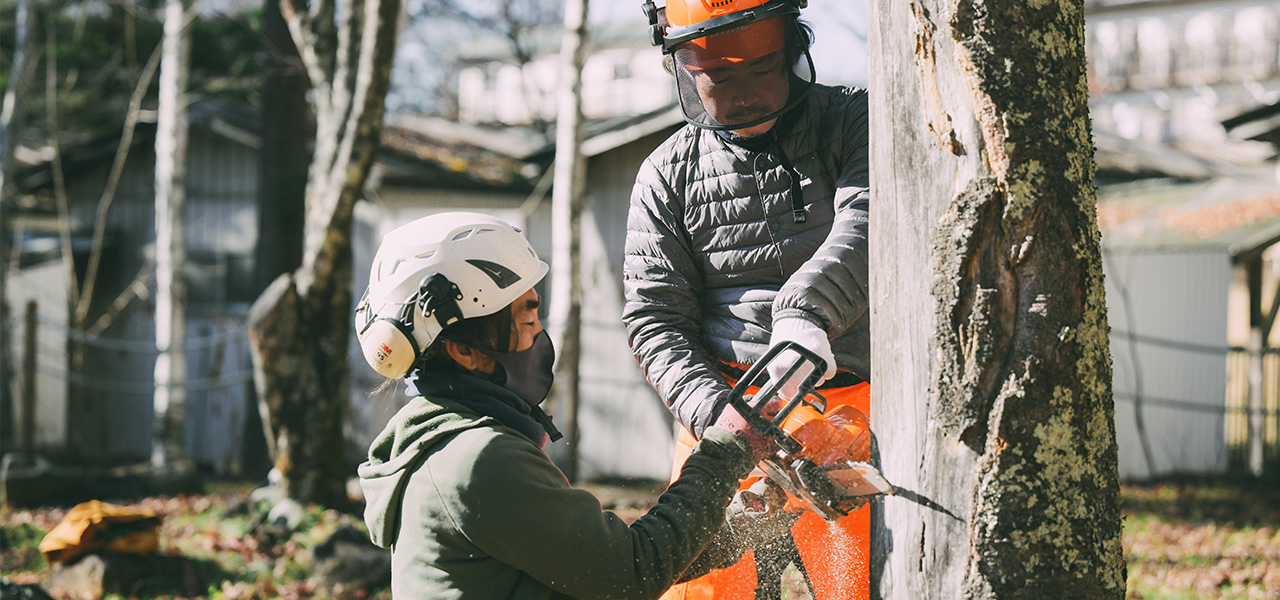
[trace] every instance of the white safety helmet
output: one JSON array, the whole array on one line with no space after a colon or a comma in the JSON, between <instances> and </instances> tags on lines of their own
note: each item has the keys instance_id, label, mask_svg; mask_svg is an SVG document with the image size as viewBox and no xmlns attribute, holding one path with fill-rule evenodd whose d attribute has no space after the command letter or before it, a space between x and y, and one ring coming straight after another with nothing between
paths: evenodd
<instances>
[{"instance_id":1,"label":"white safety helmet","mask_svg":"<svg viewBox=\"0 0 1280 600\"><path fill-rule=\"evenodd\" d=\"M549 270L517 228L497 218L480 213L450 212L425 217L396 228L384 237L372 264L369 287L355 309L355 326L364 357L374 370L389 378L405 377L446 326L464 319L493 314L506 307L540 281Z\"/></svg>"}]
</instances>

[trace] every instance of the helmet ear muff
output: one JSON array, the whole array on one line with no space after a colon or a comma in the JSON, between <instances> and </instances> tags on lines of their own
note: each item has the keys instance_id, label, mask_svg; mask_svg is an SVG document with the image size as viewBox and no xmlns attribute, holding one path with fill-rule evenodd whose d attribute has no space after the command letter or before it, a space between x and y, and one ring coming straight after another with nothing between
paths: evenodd
<instances>
[{"instance_id":1,"label":"helmet ear muff","mask_svg":"<svg viewBox=\"0 0 1280 600\"><path fill-rule=\"evenodd\" d=\"M398 319L382 318L369 324L360 337L360 343L365 359L374 370L385 377L395 379L403 378L419 359L420 349L409 329Z\"/></svg>"},{"instance_id":2,"label":"helmet ear muff","mask_svg":"<svg viewBox=\"0 0 1280 600\"><path fill-rule=\"evenodd\" d=\"M642 5L642 9L650 25L650 40L653 46L663 46L663 40L666 30L669 25L666 18L665 11L665 7L657 7L652 0L646 0Z\"/></svg>"}]
</instances>

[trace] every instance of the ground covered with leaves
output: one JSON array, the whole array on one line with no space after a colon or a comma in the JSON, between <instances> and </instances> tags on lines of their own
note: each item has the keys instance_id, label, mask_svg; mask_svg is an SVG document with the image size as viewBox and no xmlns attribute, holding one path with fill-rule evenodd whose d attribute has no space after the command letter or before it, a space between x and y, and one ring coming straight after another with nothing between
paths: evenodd
<instances>
[{"instance_id":1,"label":"ground covered with leaves","mask_svg":"<svg viewBox=\"0 0 1280 600\"><path fill-rule=\"evenodd\" d=\"M1123 544L1128 571L1128 597L1152 600L1229 599L1280 599L1280 486L1251 483L1211 483L1184 481L1144 486L1125 486L1123 490L1124 504Z\"/></svg>"},{"instance_id":2,"label":"ground covered with leaves","mask_svg":"<svg viewBox=\"0 0 1280 600\"><path fill-rule=\"evenodd\" d=\"M1152 600L1224 599L1280 599L1280 486L1249 483L1186 481L1124 487L1124 549L1128 570L1128 598ZM185 598L385 599L391 596L385 587L338 588L316 584L311 550L342 527L363 528L357 510L341 511L310 507L294 530L283 533L263 526L262 513L247 501L252 485L226 483L209 486L209 493L145 499L128 505L149 509L161 515L160 554L182 558L180 569L169 569L107 598ZM26 510L0 506L0 577L16 583L43 583L51 570L36 547L45 534L61 520L67 506ZM615 487L593 489L602 502L630 520L638 516L661 488L650 486L629 495Z\"/></svg>"},{"instance_id":3,"label":"ground covered with leaves","mask_svg":"<svg viewBox=\"0 0 1280 600\"><path fill-rule=\"evenodd\" d=\"M208 493L149 498L133 502L114 501L120 505L150 510L161 516L159 556L181 560L168 561L157 572L105 598L202 598L231 600L264 598L357 600L390 598L389 589L375 588L347 589L318 586L312 575L315 567L311 551L341 528L352 527L366 531L357 512L308 507L292 530L284 531L264 523L268 507L248 501L253 485L235 483L210 485ZM69 507L53 507L28 510L0 506L0 576L18 584L45 584L52 568L36 547L45 534L60 522Z\"/></svg>"}]
</instances>

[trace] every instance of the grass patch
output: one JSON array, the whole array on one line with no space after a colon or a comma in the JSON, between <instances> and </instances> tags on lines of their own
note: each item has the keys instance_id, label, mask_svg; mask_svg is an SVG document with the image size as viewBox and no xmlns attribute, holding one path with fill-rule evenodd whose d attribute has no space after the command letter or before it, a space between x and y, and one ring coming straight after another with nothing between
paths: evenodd
<instances>
[{"instance_id":1,"label":"grass patch","mask_svg":"<svg viewBox=\"0 0 1280 600\"><path fill-rule=\"evenodd\" d=\"M17 522L0 526L0 553L4 558L4 570L18 573L43 571L48 565L43 555L37 547L48 531L29 522Z\"/></svg>"},{"instance_id":2,"label":"grass patch","mask_svg":"<svg viewBox=\"0 0 1280 600\"><path fill-rule=\"evenodd\" d=\"M1156 484L1122 486L1124 555L1128 570L1126 598L1153 600L1209 600L1280 599L1280 489L1248 483L1176 481ZM265 507L245 504L251 487L230 484L212 487L207 494L144 499L137 504L162 515L160 554L181 559L182 581L160 577L114 598L205 598L224 600L287 598L327 600L389 599L387 589L346 590L322 589L308 579L314 569L310 551L344 525L365 531L360 515L316 506L303 507L297 528L285 533L265 525ZM26 511L0 507L0 575L21 583L40 583L50 570L36 547L43 536L59 522L67 509L55 507ZM596 490L604 503L634 518L643 513L658 491L619 491L602 486ZM788 600L800 600L807 597L792 578L784 593Z\"/></svg>"},{"instance_id":3,"label":"grass patch","mask_svg":"<svg viewBox=\"0 0 1280 600\"><path fill-rule=\"evenodd\" d=\"M1128 597L1152 600L1229 600L1280 597L1280 490L1252 483L1175 481L1148 485L1122 485L1124 518L1122 539L1128 572Z\"/></svg>"}]
</instances>

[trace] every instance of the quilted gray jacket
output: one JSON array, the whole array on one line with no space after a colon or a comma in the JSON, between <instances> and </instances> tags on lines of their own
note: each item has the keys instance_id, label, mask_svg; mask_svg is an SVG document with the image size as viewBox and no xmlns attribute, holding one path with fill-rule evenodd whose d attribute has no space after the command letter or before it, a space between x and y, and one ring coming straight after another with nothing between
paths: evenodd
<instances>
[{"instance_id":1,"label":"quilted gray jacket","mask_svg":"<svg viewBox=\"0 0 1280 600\"><path fill-rule=\"evenodd\" d=\"M751 365L766 351L773 319L794 316L808 319L828 331L839 367L868 379L870 359L868 300L868 115L866 90L814 85L800 114L778 133L780 142L757 153L728 141L720 134L686 125L655 150L642 164L631 196L625 254L625 322L633 352L647 376L678 420L698 438L712 422L730 389L719 372L718 360ZM792 212L792 179L784 164L789 161L799 175L806 218L798 223Z\"/></svg>"}]
</instances>

